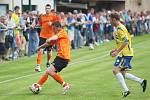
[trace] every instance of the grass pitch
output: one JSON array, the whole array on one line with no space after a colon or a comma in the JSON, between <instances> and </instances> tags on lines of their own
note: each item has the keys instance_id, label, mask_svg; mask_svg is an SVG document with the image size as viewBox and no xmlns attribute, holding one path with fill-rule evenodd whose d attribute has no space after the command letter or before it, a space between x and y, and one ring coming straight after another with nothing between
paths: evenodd
<instances>
[{"instance_id":1,"label":"grass pitch","mask_svg":"<svg viewBox=\"0 0 150 100\"><path fill-rule=\"evenodd\" d=\"M43 61L41 66L42 68L42 72L38 73L35 72L34 69L36 59L36 55L31 57L27 57L21 58L13 62L6 62L0 63L0 100L150 100L150 89L148 83L147 91L144 93L142 93L142 89L140 85L131 81L125 80L128 86L132 93L126 98L122 98L120 85L119 85L117 80L112 73L113 63L115 59L109 56L109 51L115 47L114 41L112 41L99 46L100 47L95 47L95 50L90 50L86 47L76 50L72 50L71 55L71 61L68 67L59 73L66 81L70 83L72 87L67 95L62 95L61 92L62 87L57 83L50 77L49 78L46 83L42 86L42 90L40 94L35 95L29 91L28 87L33 83L37 82L40 76L44 73L46 61L46 57L43 55ZM132 45L134 49L135 55L132 62L133 70L130 72L140 77L147 79L149 84L150 77L150 35L146 35L144 36L140 36L133 38ZM55 57L55 53L53 53L53 57Z\"/></svg>"}]
</instances>

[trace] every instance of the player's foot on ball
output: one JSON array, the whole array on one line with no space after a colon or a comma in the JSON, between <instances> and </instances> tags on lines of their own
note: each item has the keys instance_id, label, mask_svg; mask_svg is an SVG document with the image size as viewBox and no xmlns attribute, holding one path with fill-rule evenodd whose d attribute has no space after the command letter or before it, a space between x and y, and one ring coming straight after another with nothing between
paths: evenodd
<instances>
[{"instance_id":1,"label":"player's foot on ball","mask_svg":"<svg viewBox=\"0 0 150 100\"><path fill-rule=\"evenodd\" d=\"M70 89L70 85L67 83L66 82L63 86L63 93L62 94L66 95L69 89Z\"/></svg>"},{"instance_id":2,"label":"player's foot on ball","mask_svg":"<svg viewBox=\"0 0 150 100\"><path fill-rule=\"evenodd\" d=\"M131 92L130 91L126 91L122 93L123 97L127 97Z\"/></svg>"},{"instance_id":3,"label":"player's foot on ball","mask_svg":"<svg viewBox=\"0 0 150 100\"><path fill-rule=\"evenodd\" d=\"M41 70L40 65L36 65L35 67L35 71L38 72L42 71Z\"/></svg>"},{"instance_id":4,"label":"player's foot on ball","mask_svg":"<svg viewBox=\"0 0 150 100\"><path fill-rule=\"evenodd\" d=\"M146 90L147 84L147 80L143 80L143 83L142 81L141 85L143 89L143 92L147 91Z\"/></svg>"}]
</instances>

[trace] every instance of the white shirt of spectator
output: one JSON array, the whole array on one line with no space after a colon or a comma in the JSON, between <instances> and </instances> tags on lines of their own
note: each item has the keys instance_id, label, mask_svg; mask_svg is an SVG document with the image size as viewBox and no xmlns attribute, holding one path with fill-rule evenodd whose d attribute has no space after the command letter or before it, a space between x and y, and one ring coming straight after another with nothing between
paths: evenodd
<instances>
[{"instance_id":1,"label":"white shirt of spectator","mask_svg":"<svg viewBox=\"0 0 150 100\"><path fill-rule=\"evenodd\" d=\"M9 30L15 28L16 26L15 22L11 19L8 19L7 24L7 28L9 28L6 34L6 35L10 35L13 36L13 30Z\"/></svg>"}]
</instances>

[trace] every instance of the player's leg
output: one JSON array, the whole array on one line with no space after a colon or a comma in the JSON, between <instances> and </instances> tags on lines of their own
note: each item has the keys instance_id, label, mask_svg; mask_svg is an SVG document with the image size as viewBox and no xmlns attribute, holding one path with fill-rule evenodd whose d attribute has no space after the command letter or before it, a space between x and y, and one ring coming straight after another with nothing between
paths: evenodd
<instances>
[{"instance_id":1,"label":"player's leg","mask_svg":"<svg viewBox=\"0 0 150 100\"><path fill-rule=\"evenodd\" d=\"M42 59L43 49L41 49L36 52L38 53L37 56L38 54L36 62L35 71L40 72L41 70L40 65L42 61ZM39 46L40 46L45 43L46 39L40 37Z\"/></svg>"},{"instance_id":2,"label":"player's leg","mask_svg":"<svg viewBox=\"0 0 150 100\"><path fill-rule=\"evenodd\" d=\"M52 46L50 46L46 48L47 50L47 60L46 67L50 67L50 60L52 56Z\"/></svg>"},{"instance_id":3,"label":"player's leg","mask_svg":"<svg viewBox=\"0 0 150 100\"><path fill-rule=\"evenodd\" d=\"M55 67L51 66L52 67L48 68L46 73L47 73L56 81L60 84L63 85L65 82L60 75L56 73L56 71Z\"/></svg>"},{"instance_id":4,"label":"player's leg","mask_svg":"<svg viewBox=\"0 0 150 100\"><path fill-rule=\"evenodd\" d=\"M48 75L47 70L44 75L42 75L40 79L39 79L37 83L40 85L43 85L46 81L48 79Z\"/></svg>"},{"instance_id":5,"label":"player's leg","mask_svg":"<svg viewBox=\"0 0 150 100\"><path fill-rule=\"evenodd\" d=\"M64 81L64 79L58 74L56 73L59 72L68 65L68 61L65 60L61 58L57 57L56 57L53 62L51 67L47 68L47 73L56 81L63 86L63 94L66 94L70 87L70 85Z\"/></svg>"},{"instance_id":6,"label":"player's leg","mask_svg":"<svg viewBox=\"0 0 150 100\"><path fill-rule=\"evenodd\" d=\"M143 92L145 92L147 85L147 80L140 78L134 75L129 73L125 73L125 78L133 81L137 82L142 86Z\"/></svg>"},{"instance_id":7,"label":"player's leg","mask_svg":"<svg viewBox=\"0 0 150 100\"><path fill-rule=\"evenodd\" d=\"M49 67L50 69L48 72L49 75L56 81L61 85L63 86L63 94L66 94L70 88L70 85L64 81L64 80L60 75L56 73L56 71L55 67Z\"/></svg>"},{"instance_id":8,"label":"player's leg","mask_svg":"<svg viewBox=\"0 0 150 100\"><path fill-rule=\"evenodd\" d=\"M36 62L35 71L40 72L41 70L40 66L42 59L42 54L43 50L41 49L36 52L38 53L37 56L38 54Z\"/></svg>"},{"instance_id":9,"label":"player's leg","mask_svg":"<svg viewBox=\"0 0 150 100\"><path fill-rule=\"evenodd\" d=\"M46 81L48 79L48 75L49 75L60 84L63 85L65 83L63 79L62 80L61 76L56 73L57 72L55 68L56 67L50 66L52 67L48 67L45 72L45 74L41 76L41 77L37 83L40 85L43 85Z\"/></svg>"},{"instance_id":10,"label":"player's leg","mask_svg":"<svg viewBox=\"0 0 150 100\"><path fill-rule=\"evenodd\" d=\"M143 92L145 92L147 84L147 80L140 78L134 75L129 73L125 73L124 75L126 79L128 79L139 83L139 85L140 83L143 89ZM123 67L126 67L127 68L131 66L130 61L131 63L132 57L133 56L126 56L128 57L124 57L124 62Z\"/></svg>"},{"instance_id":11,"label":"player's leg","mask_svg":"<svg viewBox=\"0 0 150 100\"><path fill-rule=\"evenodd\" d=\"M118 56L114 64L115 67L113 68L113 72L116 77L118 80L120 84L122 89L123 89L123 96L125 97L129 95L130 93L128 88L126 84L123 76L121 72L121 68L119 67L121 62L123 58L119 56Z\"/></svg>"}]
</instances>

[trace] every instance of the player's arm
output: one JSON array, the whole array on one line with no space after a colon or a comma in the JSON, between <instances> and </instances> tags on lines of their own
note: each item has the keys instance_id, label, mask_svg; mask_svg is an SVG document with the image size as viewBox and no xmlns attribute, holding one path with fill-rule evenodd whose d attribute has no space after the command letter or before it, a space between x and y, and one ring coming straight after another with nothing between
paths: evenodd
<instances>
[{"instance_id":1,"label":"player's arm","mask_svg":"<svg viewBox=\"0 0 150 100\"><path fill-rule=\"evenodd\" d=\"M125 39L119 48L116 49L111 51L111 53L110 53L112 57L113 57L117 56L120 51L128 44L129 40Z\"/></svg>"},{"instance_id":2,"label":"player's arm","mask_svg":"<svg viewBox=\"0 0 150 100\"><path fill-rule=\"evenodd\" d=\"M122 43L120 47L116 49L111 51L111 56L113 57L117 56L119 52L123 49L124 49L124 48L128 43L129 41L127 37L122 30L118 31L120 34L119 34L122 40Z\"/></svg>"},{"instance_id":3,"label":"player's arm","mask_svg":"<svg viewBox=\"0 0 150 100\"><path fill-rule=\"evenodd\" d=\"M40 46L37 47L37 51L38 51L42 48L49 46L50 45L46 42Z\"/></svg>"},{"instance_id":4,"label":"player's arm","mask_svg":"<svg viewBox=\"0 0 150 100\"><path fill-rule=\"evenodd\" d=\"M59 36L56 35L52 36L52 37L47 39L46 42L48 43L52 41L54 41L58 39L58 37Z\"/></svg>"},{"instance_id":5,"label":"player's arm","mask_svg":"<svg viewBox=\"0 0 150 100\"><path fill-rule=\"evenodd\" d=\"M128 44L129 40L125 37L124 36L124 41L123 42L119 48L116 50L119 52Z\"/></svg>"},{"instance_id":6,"label":"player's arm","mask_svg":"<svg viewBox=\"0 0 150 100\"><path fill-rule=\"evenodd\" d=\"M46 42L40 46L37 47L37 51L41 49L42 48L44 48L50 45L50 42L54 41L52 40L57 40L58 38L57 34L56 36L55 34L54 36L46 40Z\"/></svg>"}]
</instances>

